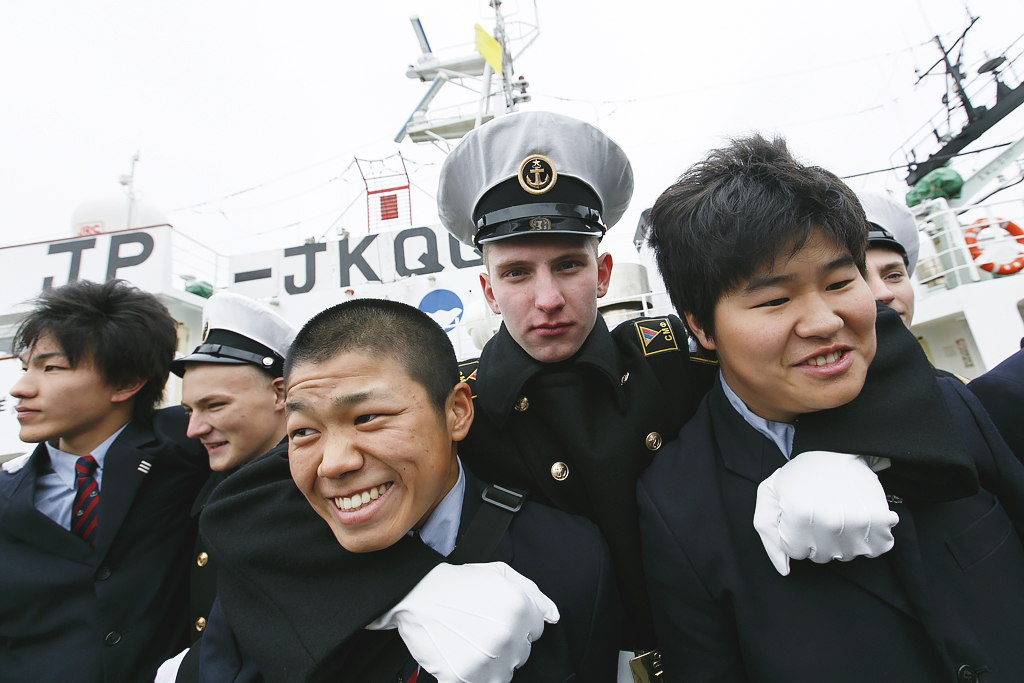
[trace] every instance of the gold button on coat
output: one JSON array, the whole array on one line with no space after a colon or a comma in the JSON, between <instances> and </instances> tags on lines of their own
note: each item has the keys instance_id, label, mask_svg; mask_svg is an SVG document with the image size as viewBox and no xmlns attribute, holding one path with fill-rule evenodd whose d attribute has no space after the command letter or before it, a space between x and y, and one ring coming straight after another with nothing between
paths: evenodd
<instances>
[{"instance_id":1,"label":"gold button on coat","mask_svg":"<svg viewBox=\"0 0 1024 683\"><path fill-rule=\"evenodd\" d=\"M557 481L563 481L568 477L569 469L565 463L560 461L554 463L551 467L551 476Z\"/></svg>"},{"instance_id":2,"label":"gold button on coat","mask_svg":"<svg viewBox=\"0 0 1024 683\"><path fill-rule=\"evenodd\" d=\"M205 628L206 624L206 619L203 617L199 617L195 623L195 627L198 632L202 632Z\"/></svg>"},{"instance_id":3,"label":"gold button on coat","mask_svg":"<svg viewBox=\"0 0 1024 683\"><path fill-rule=\"evenodd\" d=\"M651 432L646 438L645 443L647 448L652 451L657 451L662 445L663 441L661 435L656 432Z\"/></svg>"},{"instance_id":4,"label":"gold button on coat","mask_svg":"<svg viewBox=\"0 0 1024 683\"><path fill-rule=\"evenodd\" d=\"M527 410L529 406L529 401L525 396L521 396L515 405L515 410L519 412L523 412Z\"/></svg>"},{"instance_id":5,"label":"gold button on coat","mask_svg":"<svg viewBox=\"0 0 1024 683\"><path fill-rule=\"evenodd\" d=\"M623 385L626 383L629 378L629 373L627 372L621 377L621 381L620 384Z\"/></svg>"},{"instance_id":6,"label":"gold button on coat","mask_svg":"<svg viewBox=\"0 0 1024 683\"><path fill-rule=\"evenodd\" d=\"M200 568L206 565L209 559L209 555L205 552L201 552L197 557L196 563Z\"/></svg>"}]
</instances>

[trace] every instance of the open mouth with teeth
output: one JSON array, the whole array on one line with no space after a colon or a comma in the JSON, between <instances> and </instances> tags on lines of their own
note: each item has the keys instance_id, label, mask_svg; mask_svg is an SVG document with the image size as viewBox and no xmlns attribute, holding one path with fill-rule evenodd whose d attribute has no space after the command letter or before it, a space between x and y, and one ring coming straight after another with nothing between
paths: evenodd
<instances>
[{"instance_id":1,"label":"open mouth with teeth","mask_svg":"<svg viewBox=\"0 0 1024 683\"><path fill-rule=\"evenodd\" d=\"M841 360L846 352L842 350L837 351L811 358L800 364L815 367L829 365Z\"/></svg>"},{"instance_id":2,"label":"open mouth with teeth","mask_svg":"<svg viewBox=\"0 0 1024 683\"><path fill-rule=\"evenodd\" d=\"M377 499L385 494L388 489L392 486L392 482L388 482L357 493L347 497L337 497L333 499L335 504L338 509L345 512L349 512L357 510Z\"/></svg>"}]
</instances>

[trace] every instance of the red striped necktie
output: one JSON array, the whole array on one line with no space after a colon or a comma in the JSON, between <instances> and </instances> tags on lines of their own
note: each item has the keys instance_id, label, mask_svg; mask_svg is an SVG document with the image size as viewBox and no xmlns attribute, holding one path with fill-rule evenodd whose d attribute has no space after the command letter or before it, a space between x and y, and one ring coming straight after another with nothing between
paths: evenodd
<instances>
[{"instance_id":1,"label":"red striped necktie","mask_svg":"<svg viewBox=\"0 0 1024 683\"><path fill-rule=\"evenodd\" d=\"M98 466L96 461L91 455L78 458L75 465L76 479L76 492L72 508L71 531L95 548L99 492L99 487L94 478L94 473Z\"/></svg>"}]
</instances>

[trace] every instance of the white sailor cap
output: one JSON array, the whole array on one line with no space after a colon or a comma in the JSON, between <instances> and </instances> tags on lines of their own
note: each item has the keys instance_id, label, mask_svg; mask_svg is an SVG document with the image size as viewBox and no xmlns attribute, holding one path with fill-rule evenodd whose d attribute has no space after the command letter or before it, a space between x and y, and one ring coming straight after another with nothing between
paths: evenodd
<instances>
[{"instance_id":1,"label":"white sailor cap","mask_svg":"<svg viewBox=\"0 0 1024 683\"><path fill-rule=\"evenodd\" d=\"M907 207L885 195L864 192L857 195L865 211L869 229L869 247L886 248L895 251L903 256L909 275L913 275L918 259L920 247L920 240L916 221Z\"/></svg>"},{"instance_id":2,"label":"white sailor cap","mask_svg":"<svg viewBox=\"0 0 1024 683\"><path fill-rule=\"evenodd\" d=\"M500 116L468 133L448 156L441 169L437 198L439 216L446 229L460 241L471 246L536 232L601 236L620 219L628 207L633 189L633 175L629 161L622 149L598 128L586 122L550 112L524 111Z\"/></svg>"},{"instance_id":3,"label":"white sailor cap","mask_svg":"<svg viewBox=\"0 0 1024 683\"><path fill-rule=\"evenodd\" d=\"M243 364L255 365L275 377L282 376L285 355L296 333L295 328L271 309L248 297L229 292L222 292L211 296L203 310L203 335L201 344L189 355L175 360L171 363L171 370L180 377L184 376L187 363Z\"/></svg>"}]
</instances>

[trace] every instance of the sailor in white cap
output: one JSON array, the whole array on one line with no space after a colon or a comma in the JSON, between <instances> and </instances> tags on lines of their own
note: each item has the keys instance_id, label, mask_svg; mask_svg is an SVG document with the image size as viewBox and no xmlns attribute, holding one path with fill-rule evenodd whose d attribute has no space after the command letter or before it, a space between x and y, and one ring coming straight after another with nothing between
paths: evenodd
<instances>
[{"instance_id":1,"label":"sailor in white cap","mask_svg":"<svg viewBox=\"0 0 1024 683\"><path fill-rule=\"evenodd\" d=\"M869 247L866 253L867 263L866 278L876 301L883 303L897 312L908 328L913 318L915 297L911 279L917 264L920 244L916 222L910 211L903 205L884 195L862 192L857 194L865 211L869 229Z\"/></svg>"},{"instance_id":2,"label":"sailor in white cap","mask_svg":"<svg viewBox=\"0 0 1024 683\"><path fill-rule=\"evenodd\" d=\"M172 361L171 371L182 378L182 404L189 416L187 436L200 441L207 451L212 474L198 495L192 509L192 516L197 519L214 489L238 468L270 450L286 438L283 372L284 358L296 332L289 323L263 304L239 294L224 292L212 295L203 311L203 339L190 355ZM190 588L190 620L193 645L201 637L215 597L217 564L202 539L197 537L191 565ZM198 648L193 647L177 671L177 681L194 680L198 670ZM162 668L163 680L169 680L170 671Z\"/></svg>"}]
</instances>

